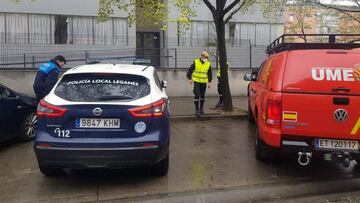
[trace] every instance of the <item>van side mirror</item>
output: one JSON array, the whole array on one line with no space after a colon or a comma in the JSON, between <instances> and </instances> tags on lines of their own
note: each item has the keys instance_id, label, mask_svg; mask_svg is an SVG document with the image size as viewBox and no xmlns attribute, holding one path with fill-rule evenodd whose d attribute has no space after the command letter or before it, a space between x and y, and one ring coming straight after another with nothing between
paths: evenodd
<instances>
[{"instance_id":1,"label":"van side mirror","mask_svg":"<svg viewBox=\"0 0 360 203\"><path fill-rule=\"evenodd\" d=\"M252 73L248 73L244 75L244 80L247 81L256 81L257 75L258 74Z\"/></svg>"},{"instance_id":2,"label":"van side mirror","mask_svg":"<svg viewBox=\"0 0 360 203\"><path fill-rule=\"evenodd\" d=\"M163 88L167 88L167 82L165 81L161 81L161 86L162 90Z\"/></svg>"}]
</instances>

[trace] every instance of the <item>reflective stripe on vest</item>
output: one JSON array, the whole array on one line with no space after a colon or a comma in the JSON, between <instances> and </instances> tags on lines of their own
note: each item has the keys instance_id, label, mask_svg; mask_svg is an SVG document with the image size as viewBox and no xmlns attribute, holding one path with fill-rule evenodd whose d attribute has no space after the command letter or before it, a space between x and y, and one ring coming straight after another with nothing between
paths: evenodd
<instances>
[{"instance_id":1,"label":"reflective stripe on vest","mask_svg":"<svg viewBox=\"0 0 360 203\"><path fill-rule=\"evenodd\" d=\"M208 70L210 69L210 65L211 65L209 61L207 61L204 63L201 62L200 59L196 59L194 62L195 64L195 68L192 75L192 79L194 82L203 83L208 83Z\"/></svg>"}]
</instances>

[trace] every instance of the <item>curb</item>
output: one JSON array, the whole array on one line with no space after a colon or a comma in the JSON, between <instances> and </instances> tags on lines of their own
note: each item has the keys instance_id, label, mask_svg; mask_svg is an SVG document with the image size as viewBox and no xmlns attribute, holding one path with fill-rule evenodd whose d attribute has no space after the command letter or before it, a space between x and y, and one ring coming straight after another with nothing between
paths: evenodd
<instances>
[{"instance_id":1,"label":"curb","mask_svg":"<svg viewBox=\"0 0 360 203\"><path fill-rule=\"evenodd\" d=\"M169 194L160 194L124 199L104 200L99 202L120 203L124 202L143 203L166 203L170 202L175 203L185 203L183 202L192 203L207 202L211 203L224 202L232 203L245 202L294 202L290 200L301 198L309 198L310 202L315 202L310 200L316 196L326 196L321 199L324 200L330 194L336 195L336 194L348 192L356 192L360 190L359 178L346 178L344 179L316 180L316 182L310 180L296 181L297 180L275 183L253 184L254 185L239 186L206 190L202 191L192 191Z\"/></svg>"}]
</instances>

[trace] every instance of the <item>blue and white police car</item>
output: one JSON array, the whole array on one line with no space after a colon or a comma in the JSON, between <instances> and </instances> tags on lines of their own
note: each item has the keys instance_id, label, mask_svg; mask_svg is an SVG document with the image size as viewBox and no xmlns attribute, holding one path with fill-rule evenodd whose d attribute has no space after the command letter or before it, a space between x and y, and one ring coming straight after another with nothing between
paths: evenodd
<instances>
[{"instance_id":1,"label":"blue and white police car","mask_svg":"<svg viewBox=\"0 0 360 203\"><path fill-rule=\"evenodd\" d=\"M152 174L161 176L166 175L169 167L169 145L170 139L168 97L165 92L166 82L160 81L154 68L149 66L110 64L95 64L93 65L84 65L73 68L65 72L53 89L39 104L37 109L38 123L34 148L41 172L47 176L56 176L65 174L65 169L104 168L117 168L143 166L151 166Z\"/></svg>"}]
</instances>

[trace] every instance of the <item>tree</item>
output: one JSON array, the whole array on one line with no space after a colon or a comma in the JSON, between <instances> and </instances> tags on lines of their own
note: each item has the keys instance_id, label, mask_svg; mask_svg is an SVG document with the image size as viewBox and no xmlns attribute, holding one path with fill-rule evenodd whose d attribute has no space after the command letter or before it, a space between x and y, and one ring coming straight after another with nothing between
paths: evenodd
<instances>
[{"instance_id":1,"label":"tree","mask_svg":"<svg viewBox=\"0 0 360 203\"><path fill-rule=\"evenodd\" d=\"M307 31L312 29L311 23L307 22L313 18L313 8L310 6L303 3L296 3L298 4L290 5L288 6L288 10L290 21L286 27L286 28L290 34L300 34L305 35ZM300 36L300 38L304 40L305 44L307 41L306 36Z\"/></svg>"},{"instance_id":2,"label":"tree","mask_svg":"<svg viewBox=\"0 0 360 203\"><path fill-rule=\"evenodd\" d=\"M186 24L190 22L191 17L196 15L192 5L194 4L205 4L212 14L216 29L217 45L217 50L219 54L219 62L221 75L224 104L223 109L225 111L232 111L233 107L232 102L231 93L229 85L227 67L227 57L225 35L225 26L233 16L240 11L246 12L251 5L257 4L261 6L264 16L276 16L273 14L282 12L281 7L276 7L273 5L281 5L285 0L274 0L270 1L256 0L213 0L214 4L207 0L174 0L170 1L152 0L99 0L99 4L98 21L106 21L114 11L113 8L117 8L126 12L129 16L129 22L132 23L136 20L142 20L136 17L137 8L141 8L141 14L148 20L150 20L154 23L162 26L162 28L166 29L166 21L174 21ZM180 10L179 15L176 19L167 19L167 5L171 3ZM272 12L276 10L278 12Z\"/></svg>"}]
</instances>

